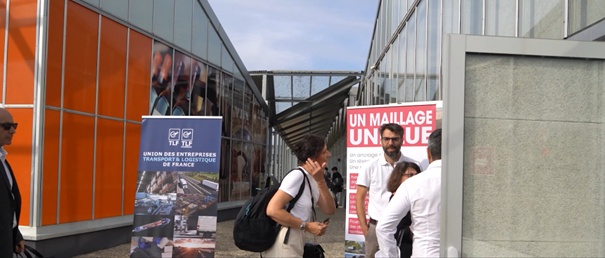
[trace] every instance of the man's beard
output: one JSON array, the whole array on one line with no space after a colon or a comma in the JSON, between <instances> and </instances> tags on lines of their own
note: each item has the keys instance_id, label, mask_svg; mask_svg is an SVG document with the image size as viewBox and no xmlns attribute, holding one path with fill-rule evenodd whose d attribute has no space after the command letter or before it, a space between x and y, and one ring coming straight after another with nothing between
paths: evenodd
<instances>
[{"instance_id":1,"label":"man's beard","mask_svg":"<svg viewBox=\"0 0 605 258\"><path fill-rule=\"evenodd\" d=\"M383 146L383 150L386 155L390 158L392 159L396 159L400 152L400 148L398 148L395 146L387 146L385 149ZM394 148L397 150L393 151L388 151L389 148Z\"/></svg>"}]
</instances>

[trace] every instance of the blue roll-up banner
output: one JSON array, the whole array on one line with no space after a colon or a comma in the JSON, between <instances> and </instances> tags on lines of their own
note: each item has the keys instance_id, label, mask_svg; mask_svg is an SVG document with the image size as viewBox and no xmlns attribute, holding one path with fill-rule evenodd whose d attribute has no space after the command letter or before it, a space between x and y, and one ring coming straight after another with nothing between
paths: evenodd
<instances>
[{"instance_id":1,"label":"blue roll-up banner","mask_svg":"<svg viewBox=\"0 0 605 258\"><path fill-rule=\"evenodd\" d=\"M220 159L222 117L208 117L190 116L186 117L154 116L143 116L137 182L130 257L213 257L215 249Z\"/></svg>"}]
</instances>

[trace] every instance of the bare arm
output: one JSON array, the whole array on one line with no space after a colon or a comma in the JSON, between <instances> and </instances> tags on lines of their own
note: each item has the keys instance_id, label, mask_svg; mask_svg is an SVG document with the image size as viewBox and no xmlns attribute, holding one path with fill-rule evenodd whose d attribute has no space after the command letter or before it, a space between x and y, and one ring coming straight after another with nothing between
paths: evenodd
<instances>
[{"instance_id":1,"label":"bare arm","mask_svg":"<svg viewBox=\"0 0 605 258\"><path fill-rule=\"evenodd\" d=\"M356 201L356 212L359 222L361 228L364 236L365 237L367 233L368 229L366 218L365 205L365 198L369 187L358 185L357 184Z\"/></svg>"},{"instance_id":2,"label":"bare arm","mask_svg":"<svg viewBox=\"0 0 605 258\"><path fill-rule=\"evenodd\" d=\"M324 180L323 181L323 177L322 180L316 180L319 189L320 195L320 197L318 201L318 204L323 213L327 215L333 215L335 212L335 204L333 199Z\"/></svg>"},{"instance_id":3,"label":"bare arm","mask_svg":"<svg viewBox=\"0 0 605 258\"><path fill-rule=\"evenodd\" d=\"M272 198L269 203L267 207L267 215L282 226L298 229L302 223L302 220L293 216L283 208L289 202L294 198L282 190L278 190ZM306 223L305 230L319 236L323 235L327 226L321 223L315 222Z\"/></svg>"},{"instance_id":4,"label":"bare arm","mask_svg":"<svg viewBox=\"0 0 605 258\"><path fill-rule=\"evenodd\" d=\"M327 215L333 215L335 212L335 204L330 193L323 176L322 168L326 166L326 162L320 166L318 162L307 159L305 168L313 177L317 184L320 194L319 201L318 199L318 204L323 213Z\"/></svg>"}]
</instances>

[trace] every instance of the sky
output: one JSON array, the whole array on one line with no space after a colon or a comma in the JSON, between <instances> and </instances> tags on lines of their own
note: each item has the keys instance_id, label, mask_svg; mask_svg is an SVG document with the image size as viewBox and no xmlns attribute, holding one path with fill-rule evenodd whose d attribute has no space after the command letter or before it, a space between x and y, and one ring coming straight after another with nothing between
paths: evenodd
<instances>
[{"instance_id":1,"label":"sky","mask_svg":"<svg viewBox=\"0 0 605 258\"><path fill-rule=\"evenodd\" d=\"M210 4L239 55L248 70L352 70L357 71L364 70L368 55L379 0L209 0Z\"/></svg>"}]
</instances>

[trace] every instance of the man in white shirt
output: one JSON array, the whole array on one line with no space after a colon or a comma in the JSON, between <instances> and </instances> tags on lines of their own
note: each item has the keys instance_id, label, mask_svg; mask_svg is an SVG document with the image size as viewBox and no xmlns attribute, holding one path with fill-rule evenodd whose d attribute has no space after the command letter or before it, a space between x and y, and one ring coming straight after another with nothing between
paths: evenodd
<instances>
[{"instance_id":1,"label":"man in white shirt","mask_svg":"<svg viewBox=\"0 0 605 258\"><path fill-rule=\"evenodd\" d=\"M3 147L11 144L13 135L16 131L17 123L14 123L12 115L5 108L0 108L0 164L0 192L0 257L13 257L13 253L19 253L23 252L25 243L18 227L18 220L20 215L21 203L21 198L15 177L9 164L6 158L7 153Z\"/></svg>"},{"instance_id":2,"label":"man in white shirt","mask_svg":"<svg viewBox=\"0 0 605 258\"><path fill-rule=\"evenodd\" d=\"M386 189L387 182L394 167L399 163L404 161L419 164L421 163L408 157L403 156L400 150L403 142L404 130L399 124L392 123L390 124L384 124L380 127L381 139L381 143L384 153L376 158L365 163L357 178L356 207L356 214L359 219L359 223L365 238L365 257L369 258L373 258L379 248L379 244L376 237L376 223L382 211L389 202L390 193ZM369 191L368 215L370 216L369 225L366 221L365 198Z\"/></svg>"},{"instance_id":3,"label":"man in white shirt","mask_svg":"<svg viewBox=\"0 0 605 258\"><path fill-rule=\"evenodd\" d=\"M403 182L399 187L392 199L383 211L377 226L376 231L378 242L381 248L375 257L398 257L398 248L394 235L396 231L396 227L401 220L409 211L411 215L412 222L411 229L413 233L413 242L412 257L439 257L440 235L440 208L441 186L441 129L437 129L429 136L427 152L430 164L425 171Z\"/></svg>"}]
</instances>

